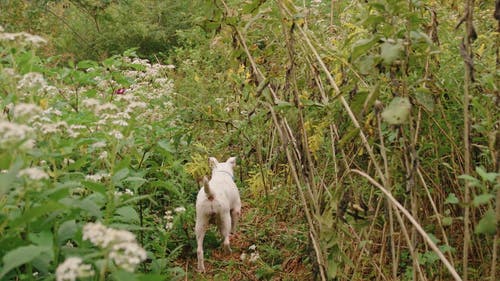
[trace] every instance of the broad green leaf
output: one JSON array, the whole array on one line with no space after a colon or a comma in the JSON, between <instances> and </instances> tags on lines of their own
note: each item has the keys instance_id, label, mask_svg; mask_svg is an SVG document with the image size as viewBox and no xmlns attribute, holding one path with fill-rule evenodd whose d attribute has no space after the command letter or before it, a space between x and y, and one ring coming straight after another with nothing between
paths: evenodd
<instances>
[{"instance_id":1,"label":"broad green leaf","mask_svg":"<svg viewBox=\"0 0 500 281\"><path fill-rule=\"evenodd\" d=\"M496 221L495 212L491 209L489 209L484 215L481 219L476 226L475 231L476 234L485 234L494 235L496 232Z\"/></svg>"},{"instance_id":2,"label":"broad green leaf","mask_svg":"<svg viewBox=\"0 0 500 281\"><path fill-rule=\"evenodd\" d=\"M44 232L36 233L29 233L28 238L29 236L29 240L38 246L43 247L47 249L52 249L53 245L53 235L51 232L47 231L42 231Z\"/></svg>"},{"instance_id":3,"label":"broad green leaf","mask_svg":"<svg viewBox=\"0 0 500 281\"><path fill-rule=\"evenodd\" d=\"M483 194L476 196L473 200L473 205L476 207L481 206L479 205L487 204L490 200L494 198L495 197L491 194Z\"/></svg>"},{"instance_id":4,"label":"broad green leaf","mask_svg":"<svg viewBox=\"0 0 500 281\"><path fill-rule=\"evenodd\" d=\"M381 54L380 54L382 59L385 64L390 65L401 56L403 50L403 46L402 43L398 42L393 43L391 42L387 42L387 41L381 44Z\"/></svg>"},{"instance_id":5,"label":"broad green leaf","mask_svg":"<svg viewBox=\"0 0 500 281\"><path fill-rule=\"evenodd\" d=\"M446 199L444 203L445 204L458 204L459 202L459 200L454 193L450 193Z\"/></svg>"},{"instance_id":6,"label":"broad green leaf","mask_svg":"<svg viewBox=\"0 0 500 281\"><path fill-rule=\"evenodd\" d=\"M356 64L361 74L366 75L370 74L375 68L376 63L375 58L373 55L365 55L360 57L360 59L356 61Z\"/></svg>"},{"instance_id":7,"label":"broad green leaf","mask_svg":"<svg viewBox=\"0 0 500 281\"><path fill-rule=\"evenodd\" d=\"M0 279L13 269L30 262L38 256L44 251L43 247L32 245L27 246L22 246L8 252L3 258L3 268L0 274Z\"/></svg>"},{"instance_id":8,"label":"broad green leaf","mask_svg":"<svg viewBox=\"0 0 500 281\"><path fill-rule=\"evenodd\" d=\"M134 190L135 191L145 183L147 182L147 180L143 178L139 177L127 177L124 181L129 188Z\"/></svg>"},{"instance_id":9,"label":"broad green leaf","mask_svg":"<svg viewBox=\"0 0 500 281\"><path fill-rule=\"evenodd\" d=\"M415 97L418 103L424 107L427 110L432 112L434 109L434 100L431 93L429 89L422 87L417 89L415 93Z\"/></svg>"},{"instance_id":10,"label":"broad green leaf","mask_svg":"<svg viewBox=\"0 0 500 281\"><path fill-rule=\"evenodd\" d=\"M68 220L61 224L57 232L57 243L59 246L64 244L68 239L73 238L77 231L77 226L75 220Z\"/></svg>"},{"instance_id":11,"label":"broad green leaf","mask_svg":"<svg viewBox=\"0 0 500 281\"><path fill-rule=\"evenodd\" d=\"M129 173L129 169L128 168L124 168L119 170L113 174L112 179L113 184L119 184L122 180L126 178Z\"/></svg>"},{"instance_id":12,"label":"broad green leaf","mask_svg":"<svg viewBox=\"0 0 500 281\"><path fill-rule=\"evenodd\" d=\"M383 119L388 123L392 125L397 125L405 123L407 121L410 114L411 106L409 99L406 97L395 97L391 102L384 110L382 114Z\"/></svg>"},{"instance_id":13,"label":"broad green leaf","mask_svg":"<svg viewBox=\"0 0 500 281\"><path fill-rule=\"evenodd\" d=\"M46 202L41 206L34 207L27 210L22 216L15 220L12 224L13 227L21 225L25 223L31 222L34 219L59 210L66 209L66 206L63 205L59 203L51 201L47 202Z\"/></svg>"},{"instance_id":14,"label":"broad green leaf","mask_svg":"<svg viewBox=\"0 0 500 281\"><path fill-rule=\"evenodd\" d=\"M123 206L125 207L118 208L114 213L118 215L118 219L121 221L126 222L139 222L139 215L135 209L131 206Z\"/></svg>"}]
</instances>

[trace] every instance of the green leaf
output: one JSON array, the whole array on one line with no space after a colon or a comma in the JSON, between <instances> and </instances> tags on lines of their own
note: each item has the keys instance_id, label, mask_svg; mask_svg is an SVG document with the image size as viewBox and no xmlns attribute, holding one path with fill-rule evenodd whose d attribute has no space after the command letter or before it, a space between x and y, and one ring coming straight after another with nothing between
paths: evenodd
<instances>
[{"instance_id":1,"label":"green leaf","mask_svg":"<svg viewBox=\"0 0 500 281\"><path fill-rule=\"evenodd\" d=\"M458 204L459 202L459 200L454 193L450 193L446 199L444 203L445 204Z\"/></svg>"},{"instance_id":2,"label":"green leaf","mask_svg":"<svg viewBox=\"0 0 500 281\"><path fill-rule=\"evenodd\" d=\"M476 196L473 200L473 205L476 207L481 206L479 205L487 204L494 196L491 194L483 194Z\"/></svg>"},{"instance_id":3,"label":"green leaf","mask_svg":"<svg viewBox=\"0 0 500 281\"><path fill-rule=\"evenodd\" d=\"M483 167L477 166L476 169L476 171L478 174L482 179L482 180L491 182L493 183L499 175L498 173L490 172L486 172Z\"/></svg>"},{"instance_id":4,"label":"green leaf","mask_svg":"<svg viewBox=\"0 0 500 281\"><path fill-rule=\"evenodd\" d=\"M135 275L136 274L131 274L130 272L122 270L118 270L112 273L112 278L117 281L136 281L138 280Z\"/></svg>"},{"instance_id":5,"label":"green leaf","mask_svg":"<svg viewBox=\"0 0 500 281\"><path fill-rule=\"evenodd\" d=\"M125 178L126 178L129 173L129 169L127 168L123 168L114 173L112 177L112 181L115 185L119 183Z\"/></svg>"},{"instance_id":6,"label":"green leaf","mask_svg":"<svg viewBox=\"0 0 500 281\"><path fill-rule=\"evenodd\" d=\"M382 43L381 46L381 54L380 54L382 59L385 64L390 65L401 56L403 50L403 46L401 42L394 43L385 41L387 42Z\"/></svg>"},{"instance_id":7,"label":"green leaf","mask_svg":"<svg viewBox=\"0 0 500 281\"><path fill-rule=\"evenodd\" d=\"M88 60L84 60L77 63L77 67L80 69L86 69L99 66L98 65L98 63L94 61Z\"/></svg>"},{"instance_id":8,"label":"green leaf","mask_svg":"<svg viewBox=\"0 0 500 281\"><path fill-rule=\"evenodd\" d=\"M27 246L22 246L15 249L7 253L3 258L3 268L0 274L0 280L6 274L13 269L17 267L30 262L37 257L44 251L43 247L32 245Z\"/></svg>"},{"instance_id":9,"label":"green leaf","mask_svg":"<svg viewBox=\"0 0 500 281\"><path fill-rule=\"evenodd\" d=\"M448 226L452 225L453 221L453 218L451 217L446 216L448 217L444 217L443 216L442 221L443 226Z\"/></svg>"},{"instance_id":10,"label":"green leaf","mask_svg":"<svg viewBox=\"0 0 500 281\"><path fill-rule=\"evenodd\" d=\"M19 218L15 220L12 224L13 227L21 225L25 223L27 223L38 217L45 215L49 213L54 213L54 212L59 210L66 209L66 206L63 205L59 203L51 201L45 203L41 206L34 207L29 209Z\"/></svg>"},{"instance_id":11,"label":"green leaf","mask_svg":"<svg viewBox=\"0 0 500 281\"><path fill-rule=\"evenodd\" d=\"M427 110L432 112L434 109L434 100L431 93L429 89L422 87L417 89L415 93L415 97L418 103L424 107Z\"/></svg>"},{"instance_id":12,"label":"green leaf","mask_svg":"<svg viewBox=\"0 0 500 281\"><path fill-rule=\"evenodd\" d=\"M57 232L57 243L59 246L64 244L68 239L73 238L75 234L77 231L77 226L75 220L68 220L61 224Z\"/></svg>"},{"instance_id":13,"label":"green leaf","mask_svg":"<svg viewBox=\"0 0 500 281\"><path fill-rule=\"evenodd\" d=\"M495 212L491 209L489 209L484 215L478 223L475 229L475 233L478 234L484 234L495 235L496 231L496 221Z\"/></svg>"},{"instance_id":14,"label":"green leaf","mask_svg":"<svg viewBox=\"0 0 500 281\"><path fill-rule=\"evenodd\" d=\"M126 222L139 222L139 215L135 209L131 206L123 206L125 207L118 208L114 213L118 215L118 219L121 221Z\"/></svg>"},{"instance_id":15,"label":"green leaf","mask_svg":"<svg viewBox=\"0 0 500 281\"><path fill-rule=\"evenodd\" d=\"M52 249L53 245L53 235L51 232L47 231L42 231L44 232L36 233L29 233L28 237L30 241L37 245L46 249Z\"/></svg>"},{"instance_id":16,"label":"green leaf","mask_svg":"<svg viewBox=\"0 0 500 281\"><path fill-rule=\"evenodd\" d=\"M147 180L143 178L139 177L127 177L124 181L129 187L135 191L145 183L147 182Z\"/></svg>"},{"instance_id":17,"label":"green leaf","mask_svg":"<svg viewBox=\"0 0 500 281\"><path fill-rule=\"evenodd\" d=\"M405 123L407 121L410 114L411 106L409 99L406 97L395 97L391 102L384 110L382 114L383 119L388 123L392 125L397 125Z\"/></svg>"},{"instance_id":18,"label":"green leaf","mask_svg":"<svg viewBox=\"0 0 500 281\"><path fill-rule=\"evenodd\" d=\"M351 51L351 60L355 60L362 55L366 54L372 47L376 45L379 39L378 37L371 37L373 38L361 39L359 40L354 43L353 43Z\"/></svg>"}]
</instances>

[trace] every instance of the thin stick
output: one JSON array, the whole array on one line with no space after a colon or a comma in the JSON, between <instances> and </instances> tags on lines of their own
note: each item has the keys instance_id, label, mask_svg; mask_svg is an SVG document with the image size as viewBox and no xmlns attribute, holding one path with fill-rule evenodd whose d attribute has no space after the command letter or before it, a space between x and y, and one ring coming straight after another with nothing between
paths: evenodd
<instances>
[{"instance_id":1,"label":"thin stick","mask_svg":"<svg viewBox=\"0 0 500 281\"><path fill-rule=\"evenodd\" d=\"M450 263L444 255L421 226L405 208L396 200L388 190L381 185L375 180L366 173L356 169L351 169L351 171L356 173L367 179L367 180L384 193L389 200L396 208L400 210L407 219L415 226L416 230L420 233L424 240L437 255L447 268L450 273L456 281L462 281L461 277L458 274L455 269Z\"/></svg>"},{"instance_id":2,"label":"thin stick","mask_svg":"<svg viewBox=\"0 0 500 281\"><path fill-rule=\"evenodd\" d=\"M462 54L464 61L465 72L464 83L463 111L464 125L463 133L464 147L464 174L470 174L470 144L469 135L470 131L469 110L469 106L470 102L469 93L472 81L472 70L471 43L470 33L473 28L472 24L473 6L473 0L465 0L465 17L466 35L462 47L463 47ZM470 229L470 183L465 180L464 201L465 205L464 210L464 229L463 252L462 260L463 280L468 281L468 263L470 242L471 238Z\"/></svg>"}]
</instances>

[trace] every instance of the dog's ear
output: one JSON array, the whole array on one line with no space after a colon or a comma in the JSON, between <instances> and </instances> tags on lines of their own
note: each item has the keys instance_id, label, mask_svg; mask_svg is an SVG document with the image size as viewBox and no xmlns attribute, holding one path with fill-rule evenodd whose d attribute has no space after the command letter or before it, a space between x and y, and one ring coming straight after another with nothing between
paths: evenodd
<instances>
[{"instance_id":1,"label":"dog's ear","mask_svg":"<svg viewBox=\"0 0 500 281\"><path fill-rule=\"evenodd\" d=\"M231 157L225 162L231 164L233 168L234 167L236 166L236 161L237 157Z\"/></svg>"},{"instance_id":2,"label":"dog's ear","mask_svg":"<svg viewBox=\"0 0 500 281\"><path fill-rule=\"evenodd\" d=\"M217 159L214 157L209 157L209 163L211 167L211 168L215 168L219 163Z\"/></svg>"}]
</instances>

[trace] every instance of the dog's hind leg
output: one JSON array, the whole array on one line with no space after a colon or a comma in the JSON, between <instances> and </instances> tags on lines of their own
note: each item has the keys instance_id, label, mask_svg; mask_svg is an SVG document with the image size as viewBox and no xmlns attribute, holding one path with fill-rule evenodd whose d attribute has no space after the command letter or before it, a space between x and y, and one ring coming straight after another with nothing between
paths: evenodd
<instances>
[{"instance_id":1,"label":"dog's hind leg","mask_svg":"<svg viewBox=\"0 0 500 281\"><path fill-rule=\"evenodd\" d=\"M241 212L240 208L236 208L231 210L231 232L233 235L236 231L238 226L239 218Z\"/></svg>"},{"instance_id":2,"label":"dog's hind leg","mask_svg":"<svg viewBox=\"0 0 500 281\"><path fill-rule=\"evenodd\" d=\"M203 243L204 237L207 229L208 223L208 219L205 217L199 216L196 221L195 230L197 242L197 258L198 262L197 269L200 272L205 272L204 262Z\"/></svg>"},{"instance_id":3,"label":"dog's hind leg","mask_svg":"<svg viewBox=\"0 0 500 281\"><path fill-rule=\"evenodd\" d=\"M231 216L228 211L221 216L221 226L220 224L221 229L220 230L222 235L224 239L223 244L224 251L227 253L231 253L230 243L229 236L230 238L231 224Z\"/></svg>"}]
</instances>

